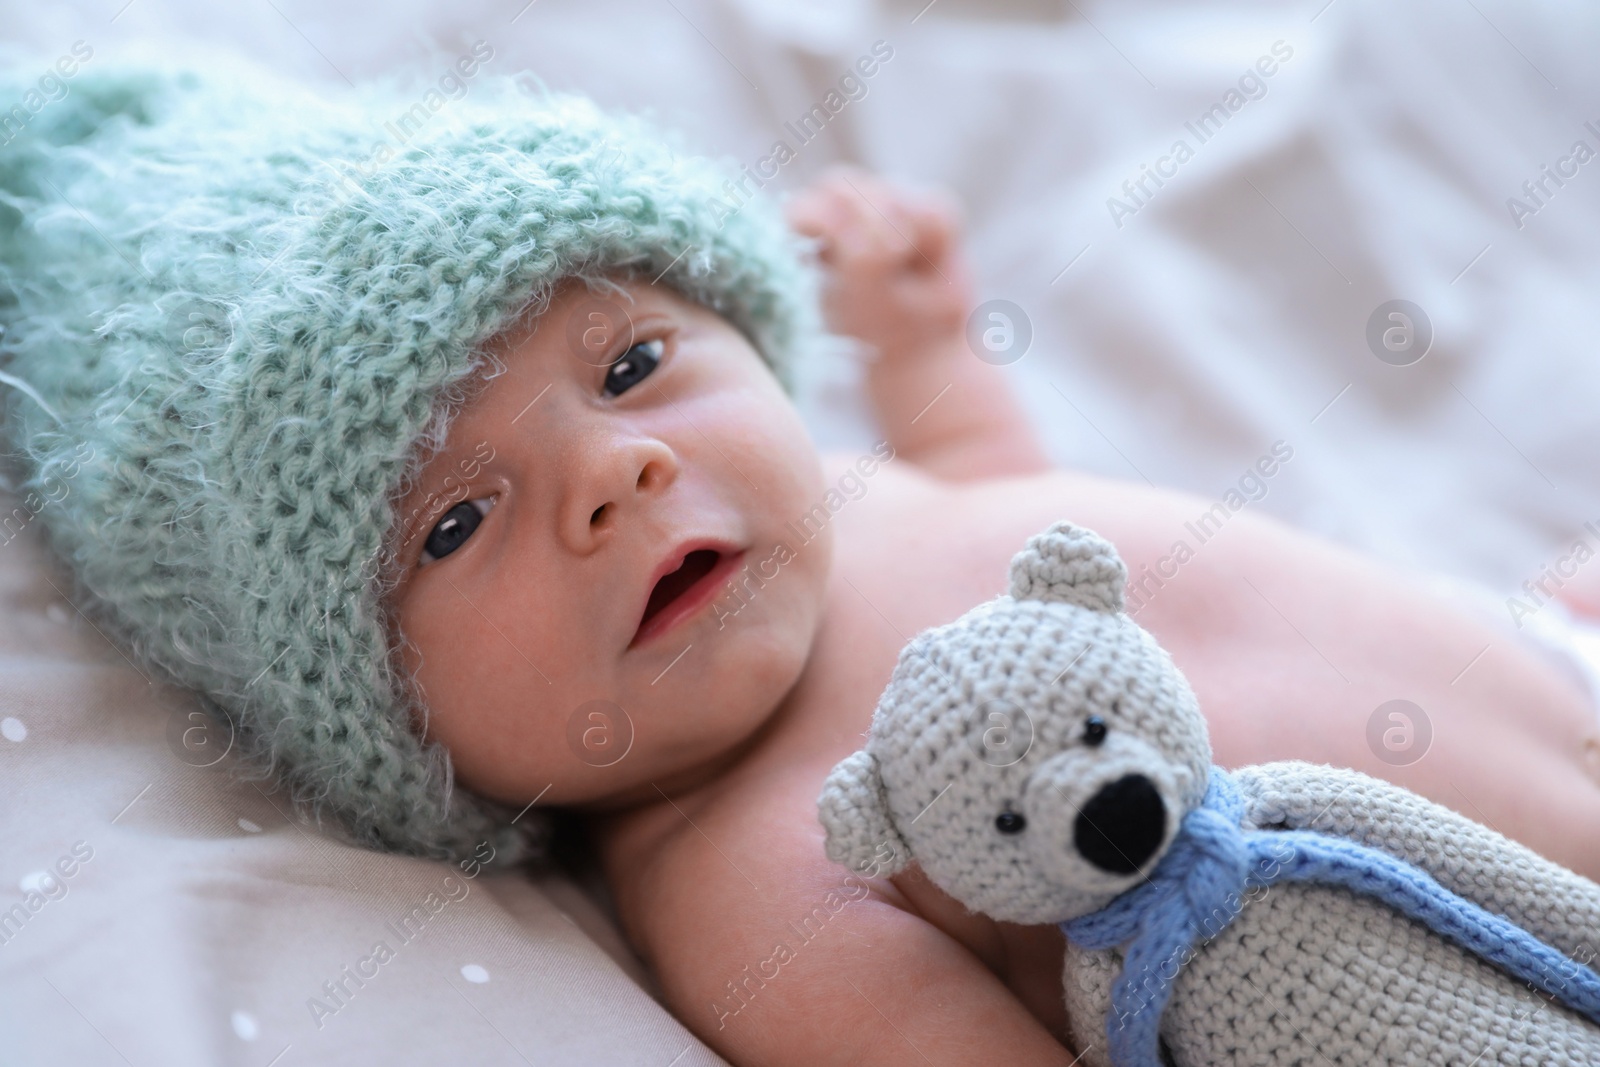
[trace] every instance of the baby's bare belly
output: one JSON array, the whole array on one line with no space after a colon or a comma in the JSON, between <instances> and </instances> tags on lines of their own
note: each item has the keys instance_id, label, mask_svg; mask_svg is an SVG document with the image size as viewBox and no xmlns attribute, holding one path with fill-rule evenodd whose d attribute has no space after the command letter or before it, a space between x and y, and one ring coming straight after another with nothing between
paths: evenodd
<instances>
[{"instance_id":1,"label":"baby's bare belly","mask_svg":"<svg viewBox=\"0 0 1600 1067\"><path fill-rule=\"evenodd\" d=\"M1600 877L1600 788L1583 769L1583 743L1596 734L1596 716L1577 687L1516 641L1457 613L1397 572L1243 510L1228 516L1202 544L1187 526L1212 505L1198 498L1063 472L964 486L945 485L891 462L834 516L835 563L827 613L802 679L746 758L723 776L676 800L700 828L691 831L676 808L640 813L631 848L701 847L695 836L724 813L730 835L750 826L750 838L718 847L783 853L775 875L813 886L842 874L823 857L815 802L826 774L838 760L861 746L878 696L904 643L925 627L944 623L1005 590L1009 559L1030 536L1063 517L1094 529L1114 542L1136 580L1151 568L1134 617L1160 640L1191 683L1210 727L1214 760L1225 767L1294 758L1351 767L1410 788L1593 878ZM881 890L971 949L1053 1030L1060 1033L1060 937L1053 929L1002 926L970 915L913 872ZM1396 699L1410 701L1426 718L1432 739L1409 750L1369 742L1369 722L1380 707ZM638 922L671 922L671 916L643 914L652 903L637 897ZM1179 540L1192 550L1181 564L1171 562ZM752 919L771 903L751 896ZM720 854L703 851L709 878ZM607 866L627 870L625 855Z\"/></svg>"}]
</instances>

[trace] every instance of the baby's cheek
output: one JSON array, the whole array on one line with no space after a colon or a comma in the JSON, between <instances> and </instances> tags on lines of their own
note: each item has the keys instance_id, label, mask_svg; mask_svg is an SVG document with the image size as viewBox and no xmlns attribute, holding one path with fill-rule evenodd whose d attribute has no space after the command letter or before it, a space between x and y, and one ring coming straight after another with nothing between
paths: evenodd
<instances>
[{"instance_id":1,"label":"baby's cheek","mask_svg":"<svg viewBox=\"0 0 1600 1067\"><path fill-rule=\"evenodd\" d=\"M534 783L536 792L565 771L555 756L565 751L556 710L566 690L559 675L547 682L533 673L514 648L480 619L443 618L436 626L426 612L427 604L415 601L408 606L411 621L401 659L413 682L412 730L426 741L441 744L449 753L457 782L474 792L510 803L528 801L522 794Z\"/></svg>"}]
</instances>

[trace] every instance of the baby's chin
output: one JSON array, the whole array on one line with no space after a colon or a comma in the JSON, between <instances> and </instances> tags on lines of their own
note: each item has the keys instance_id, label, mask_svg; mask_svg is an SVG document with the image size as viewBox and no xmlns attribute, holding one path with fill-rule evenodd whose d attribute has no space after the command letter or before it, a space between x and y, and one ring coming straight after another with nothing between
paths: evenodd
<instances>
[{"instance_id":1,"label":"baby's chin","mask_svg":"<svg viewBox=\"0 0 1600 1067\"><path fill-rule=\"evenodd\" d=\"M628 715L632 732L630 752L599 775L583 767L571 785L583 793L568 804L583 810L608 811L671 796L708 784L742 761L776 717L806 669L816 632L816 611L792 611L759 620L742 616L738 631L731 620L720 632L713 623L694 641L709 653L698 669L685 670L676 687L638 697Z\"/></svg>"},{"instance_id":2,"label":"baby's chin","mask_svg":"<svg viewBox=\"0 0 1600 1067\"><path fill-rule=\"evenodd\" d=\"M663 717L657 761L672 776L683 781L706 780L738 762L780 712L809 660L810 640L801 644L729 664L734 669L720 672L722 676L698 691L682 693Z\"/></svg>"}]
</instances>

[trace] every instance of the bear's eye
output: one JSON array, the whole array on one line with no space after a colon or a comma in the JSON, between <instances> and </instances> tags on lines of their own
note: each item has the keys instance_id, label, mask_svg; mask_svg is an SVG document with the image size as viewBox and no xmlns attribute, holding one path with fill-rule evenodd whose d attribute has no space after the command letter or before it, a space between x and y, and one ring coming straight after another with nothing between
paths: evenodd
<instances>
[{"instance_id":1,"label":"bear's eye","mask_svg":"<svg viewBox=\"0 0 1600 1067\"><path fill-rule=\"evenodd\" d=\"M1108 731L1105 721L1100 716L1090 716L1084 722L1083 739L1087 745L1096 747L1103 743Z\"/></svg>"},{"instance_id":2,"label":"bear's eye","mask_svg":"<svg viewBox=\"0 0 1600 1067\"><path fill-rule=\"evenodd\" d=\"M995 818L995 826L998 831L1004 834L1017 834L1026 828L1026 820L1023 815L1010 811L1004 811Z\"/></svg>"}]
</instances>

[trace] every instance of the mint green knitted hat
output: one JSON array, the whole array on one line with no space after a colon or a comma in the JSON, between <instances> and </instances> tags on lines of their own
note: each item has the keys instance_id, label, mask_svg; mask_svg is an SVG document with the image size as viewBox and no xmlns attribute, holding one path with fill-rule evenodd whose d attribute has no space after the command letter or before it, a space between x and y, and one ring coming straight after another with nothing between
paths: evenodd
<instances>
[{"instance_id":1,"label":"mint green knitted hat","mask_svg":"<svg viewBox=\"0 0 1600 1067\"><path fill-rule=\"evenodd\" d=\"M537 811L521 816L454 786L447 753L411 732L412 699L380 604L398 500L480 378L484 341L544 301L563 277L656 279L728 318L787 383L788 361L818 333L814 278L774 206L756 200L730 212L726 169L688 154L636 117L606 114L581 97L532 91L482 71L459 100L389 82L320 93L245 68L169 73L87 61L54 100L13 74L0 74L0 101L26 100L24 120L0 130L0 371L4 433L29 491L46 500L37 519L76 580L75 603L157 676L194 690L235 728L245 771L274 778L362 845L461 861L487 840L501 863L540 855L549 829Z\"/></svg>"}]
</instances>

